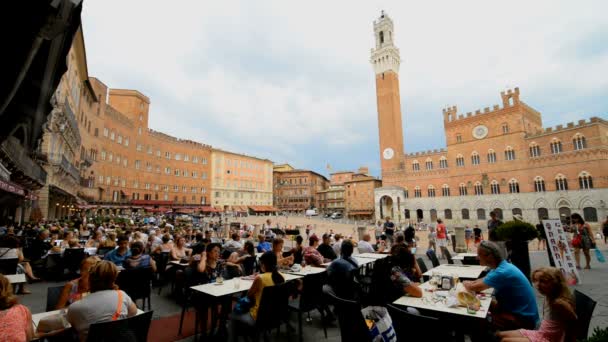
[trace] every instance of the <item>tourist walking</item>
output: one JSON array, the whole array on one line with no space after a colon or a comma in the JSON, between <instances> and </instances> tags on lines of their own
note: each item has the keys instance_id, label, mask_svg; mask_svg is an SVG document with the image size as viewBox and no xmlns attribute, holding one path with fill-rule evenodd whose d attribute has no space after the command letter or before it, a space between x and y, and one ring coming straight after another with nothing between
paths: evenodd
<instances>
[{"instance_id":1,"label":"tourist walking","mask_svg":"<svg viewBox=\"0 0 608 342\"><path fill-rule=\"evenodd\" d=\"M575 260L577 269L580 269L580 252L582 248L586 261L585 269L590 269L590 249L595 246L595 239L593 235L592 231L590 227L578 213L571 214L573 236L572 241L572 245L574 248Z\"/></svg>"},{"instance_id":2,"label":"tourist walking","mask_svg":"<svg viewBox=\"0 0 608 342\"><path fill-rule=\"evenodd\" d=\"M441 219L437 219L436 233L437 239L437 244L441 253L440 254L439 258L444 258L443 252L440 247L446 247L446 249L448 245L447 234L447 227L443 223Z\"/></svg>"}]
</instances>

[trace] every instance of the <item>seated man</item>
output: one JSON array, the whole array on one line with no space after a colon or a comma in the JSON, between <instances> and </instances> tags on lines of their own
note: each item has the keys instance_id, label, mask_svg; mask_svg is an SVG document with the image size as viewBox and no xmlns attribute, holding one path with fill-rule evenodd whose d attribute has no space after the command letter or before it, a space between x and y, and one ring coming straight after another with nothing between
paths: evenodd
<instances>
[{"instance_id":1,"label":"seated man","mask_svg":"<svg viewBox=\"0 0 608 342\"><path fill-rule=\"evenodd\" d=\"M322 236L322 242L317 248L318 252L326 259L333 260L337 258L337 256L332 247L330 243L331 243L331 236L327 233Z\"/></svg>"},{"instance_id":2,"label":"seated man","mask_svg":"<svg viewBox=\"0 0 608 342\"><path fill-rule=\"evenodd\" d=\"M224 249L227 249L231 251L235 251L242 248L244 246L243 245L240 241L240 235L236 232L235 232L231 234L231 240L227 241L223 246Z\"/></svg>"},{"instance_id":3,"label":"seated man","mask_svg":"<svg viewBox=\"0 0 608 342\"><path fill-rule=\"evenodd\" d=\"M116 265L121 267L124 261L131 256L131 252L129 249L129 241L127 235L120 235L117 242L118 246L117 248L109 252L105 255L104 260L110 261Z\"/></svg>"},{"instance_id":4,"label":"seated man","mask_svg":"<svg viewBox=\"0 0 608 342\"><path fill-rule=\"evenodd\" d=\"M329 266L327 270L328 278L328 282L334 290L337 296L341 298L352 300L356 299L358 294L357 283L355 283L355 272L358 272L358 264L356 260L352 258L352 255L354 247L350 240L344 240L341 245L341 257L333 261Z\"/></svg>"},{"instance_id":5,"label":"seated man","mask_svg":"<svg viewBox=\"0 0 608 342\"><path fill-rule=\"evenodd\" d=\"M317 249L319 243L319 239L316 235L312 235L309 239L309 246L305 248L303 252L306 265L315 266L320 266L326 261L321 254Z\"/></svg>"},{"instance_id":6,"label":"seated man","mask_svg":"<svg viewBox=\"0 0 608 342\"><path fill-rule=\"evenodd\" d=\"M370 242L371 240L371 236L369 233L365 233L362 240L358 242L358 249L359 253L373 253L375 252Z\"/></svg>"},{"instance_id":7,"label":"seated man","mask_svg":"<svg viewBox=\"0 0 608 342\"><path fill-rule=\"evenodd\" d=\"M266 241L264 235L260 235L262 234L258 235L258 240L259 242L257 247L257 251L258 253L262 253L267 252L272 250L272 247L270 243Z\"/></svg>"},{"instance_id":8,"label":"seated man","mask_svg":"<svg viewBox=\"0 0 608 342\"><path fill-rule=\"evenodd\" d=\"M498 330L535 329L539 319L539 314L534 291L528 280L519 269L502 258L500 247L492 241L482 241L478 248L478 255L481 266L488 266L491 270L484 278L473 281L464 281L463 284L467 290L477 292L494 287L496 300L492 302L490 309L493 327Z\"/></svg>"}]
</instances>

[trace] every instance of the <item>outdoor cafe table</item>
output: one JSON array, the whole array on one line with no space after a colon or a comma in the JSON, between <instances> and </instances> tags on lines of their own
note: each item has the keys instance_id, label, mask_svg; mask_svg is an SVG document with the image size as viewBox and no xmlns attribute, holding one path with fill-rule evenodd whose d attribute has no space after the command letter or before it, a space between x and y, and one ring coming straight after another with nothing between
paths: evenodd
<instances>
[{"instance_id":1,"label":"outdoor cafe table","mask_svg":"<svg viewBox=\"0 0 608 342\"><path fill-rule=\"evenodd\" d=\"M5 275L5 276L9 281L12 284L19 284L26 283L26 278L25 274L14 274L12 275Z\"/></svg>"},{"instance_id":2,"label":"outdoor cafe table","mask_svg":"<svg viewBox=\"0 0 608 342\"><path fill-rule=\"evenodd\" d=\"M427 310L435 311L441 313L453 314L484 319L487 315L491 302L493 290L492 287L481 292L484 296L480 300L480 309L474 314L468 313L466 307L459 306L455 307L449 307L445 305L445 300L435 294L437 292L431 292L432 285L428 282L426 282L418 286L423 289L423 297L421 298L412 297L407 295L401 297L394 301L393 304Z\"/></svg>"},{"instance_id":3,"label":"outdoor cafe table","mask_svg":"<svg viewBox=\"0 0 608 342\"><path fill-rule=\"evenodd\" d=\"M475 253L460 253L455 256L451 258L454 260L464 260L465 257L471 257L476 258L477 256L477 254Z\"/></svg>"},{"instance_id":4,"label":"outdoor cafe table","mask_svg":"<svg viewBox=\"0 0 608 342\"><path fill-rule=\"evenodd\" d=\"M362 267L375 262L378 259L370 258L360 257L360 255L353 255L352 258L355 259L359 266L360 267ZM331 261L321 264L321 267L326 268L333 262Z\"/></svg>"},{"instance_id":5,"label":"outdoor cafe table","mask_svg":"<svg viewBox=\"0 0 608 342\"><path fill-rule=\"evenodd\" d=\"M480 276L487 268L486 266L472 265L459 265L447 264L443 264L424 273L423 276L428 277L432 277L433 273L437 273L443 275L455 275L462 279L478 279Z\"/></svg>"},{"instance_id":6,"label":"outdoor cafe table","mask_svg":"<svg viewBox=\"0 0 608 342\"><path fill-rule=\"evenodd\" d=\"M239 277L231 279L228 280L224 280L222 285L217 285L217 283L212 283L194 286L191 287L192 290L215 297L220 297L237 293L249 290L253 283L253 279L244 279ZM286 282L296 279L302 278L304 276L297 275L281 272Z\"/></svg>"},{"instance_id":7,"label":"outdoor cafe table","mask_svg":"<svg viewBox=\"0 0 608 342\"><path fill-rule=\"evenodd\" d=\"M382 259L387 257L388 255L388 254L370 253L363 253L361 254L355 254L352 256L363 258Z\"/></svg>"},{"instance_id":8,"label":"outdoor cafe table","mask_svg":"<svg viewBox=\"0 0 608 342\"><path fill-rule=\"evenodd\" d=\"M283 270L282 272L294 275L304 276L308 275L317 274L321 273L326 272L326 268L321 267L309 266L304 266L306 267L302 267L300 271L293 271L289 269L287 270Z\"/></svg>"}]
</instances>

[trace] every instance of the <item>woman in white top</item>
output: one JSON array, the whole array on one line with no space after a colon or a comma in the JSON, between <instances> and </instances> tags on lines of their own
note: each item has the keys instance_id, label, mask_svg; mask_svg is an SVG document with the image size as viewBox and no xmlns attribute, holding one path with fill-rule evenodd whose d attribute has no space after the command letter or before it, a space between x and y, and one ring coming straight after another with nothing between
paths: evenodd
<instances>
[{"instance_id":1,"label":"woman in white top","mask_svg":"<svg viewBox=\"0 0 608 342\"><path fill-rule=\"evenodd\" d=\"M35 277L29 262L25 261L22 250L19 246L19 241L15 237L9 236L5 236L0 243L0 259L18 259L18 263L17 268L20 270L31 280L37 281L40 278ZM22 284L18 294L30 294L31 292L26 289L24 284Z\"/></svg>"}]
</instances>

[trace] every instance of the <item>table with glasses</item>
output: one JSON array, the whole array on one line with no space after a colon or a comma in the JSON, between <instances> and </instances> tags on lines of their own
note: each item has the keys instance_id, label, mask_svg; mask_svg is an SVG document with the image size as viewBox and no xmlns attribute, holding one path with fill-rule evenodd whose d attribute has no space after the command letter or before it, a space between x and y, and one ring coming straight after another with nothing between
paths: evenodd
<instances>
[{"instance_id":1,"label":"table with glasses","mask_svg":"<svg viewBox=\"0 0 608 342\"><path fill-rule=\"evenodd\" d=\"M464 260L465 257L468 257L477 258L477 253L458 253L457 255L452 257L453 260L460 260L460 261Z\"/></svg>"},{"instance_id":2,"label":"table with glasses","mask_svg":"<svg viewBox=\"0 0 608 342\"><path fill-rule=\"evenodd\" d=\"M449 295L449 291L437 290L435 285L432 285L431 282L426 282L418 286L423 290L423 296L420 298L404 295L393 302L393 304L438 312L484 319L487 315L491 302L493 290L492 288L487 289L479 293L477 296L480 301L480 308L474 313L469 313L467 307L460 306L452 307L447 307L447 296Z\"/></svg>"},{"instance_id":3,"label":"table with glasses","mask_svg":"<svg viewBox=\"0 0 608 342\"><path fill-rule=\"evenodd\" d=\"M487 267L478 265L463 265L447 264L443 264L428 271L423 274L424 277L430 277L434 274L447 275L452 275L457 276L461 279L478 279L484 271L486 271Z\"/></svg>"},{"instance_id":4,"label":"table with glasses","mask_svg":"<svg viewBox=\"0 0 608 342\"><path fill-rule=\"evenodd\" d=\"M327 271L327 269L322 267L308 266L301 267L300 271L295 271L291 269L287 269L282 271L282 272L294 275L298 275L303 276L322 273Z\"/></svg>"},{"instance_id":5,"label":"table with glasses","mask_svg":"<svg viewBox=\"0 0 608 342\"><path fill-rule=\"evenodd\" d=\"M355 254L352 256L363 258L380 259L381 259L385 258L389 256L388 254L370 253L363 253L359 254Z\"/></svg>"}]
</instances>

